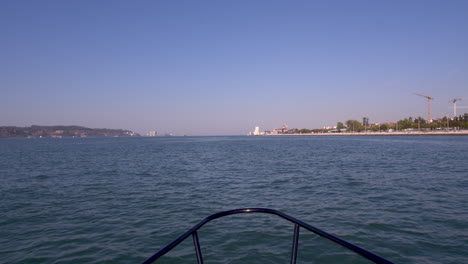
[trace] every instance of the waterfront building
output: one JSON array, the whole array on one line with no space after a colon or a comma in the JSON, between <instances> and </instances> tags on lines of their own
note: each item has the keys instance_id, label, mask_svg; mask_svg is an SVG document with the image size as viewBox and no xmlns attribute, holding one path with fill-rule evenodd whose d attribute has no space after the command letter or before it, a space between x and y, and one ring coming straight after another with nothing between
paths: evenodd
<instances>
[{"instance_id":1,"label":"waterfront building","mask_svg":"<svg viewBox=\"0 0 468 264\"><path fill-rule=\"evenodd\" d=\"M259 126L256 126L254 131L253 134L254 135L260 135Z\"/></svg>"},{"instance_id":2,"label":"waterfront building","mask_svg":"<svg viewBox=\"0 0 468 264\"><path fill-rule=\"evenodd\" d=\"M364 127L368 127L369 125L369 118L367 117L363 117L363 125Z\"/></svg>"}]
</instances>

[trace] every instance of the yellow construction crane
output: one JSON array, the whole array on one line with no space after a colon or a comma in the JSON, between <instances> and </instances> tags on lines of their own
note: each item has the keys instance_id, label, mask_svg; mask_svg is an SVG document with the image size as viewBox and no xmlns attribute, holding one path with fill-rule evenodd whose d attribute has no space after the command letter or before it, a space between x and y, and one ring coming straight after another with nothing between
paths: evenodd
<instances>
[{"instance_id":1,"label":"yellow construction crane","mask_svg":"<svg viewBox=\"0 0 468 264\"><path fill-rule=\"evenodd\" d=\"M416 93L413 94L423 97L425 97L428 101L428 117L427 122L430 123L432 122L431 113L431 100L433 100L436 98L429 96Z\"/></svg>"}]
</instances>

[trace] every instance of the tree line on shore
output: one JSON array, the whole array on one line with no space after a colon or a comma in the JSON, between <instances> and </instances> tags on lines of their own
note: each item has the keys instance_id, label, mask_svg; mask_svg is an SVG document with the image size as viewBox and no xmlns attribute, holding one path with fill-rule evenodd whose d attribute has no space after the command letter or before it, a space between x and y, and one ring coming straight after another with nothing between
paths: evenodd
<instances>
[{"instance_id":1,"label":"tree line on shore","mask_svg":"<svg viewBox=\"0 0 468 264\"><path fill-rule=\"evenodd\" d=\"M356 120L348 120L344 122L337 122L336 126L332 128L312 129L291 129L286 133L293 134L322 133L325 132L360 132L369 131L371 132L388 131L417 130L426 130L459 129L468 129L468 112L463 115L460 115L453 118L446 117L435 119L430 122L421 117L414 118L410 117L394 122L368 124L368 118L363 118L363 123Z\"/></svg>"}]
</instances>

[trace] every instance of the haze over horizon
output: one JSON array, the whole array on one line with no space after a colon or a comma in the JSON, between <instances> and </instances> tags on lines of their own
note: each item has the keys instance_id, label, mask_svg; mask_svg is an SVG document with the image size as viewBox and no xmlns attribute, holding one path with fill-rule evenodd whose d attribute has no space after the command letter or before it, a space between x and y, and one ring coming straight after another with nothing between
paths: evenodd
<instances>
[{"instance_id":1,"label":"haze over horizon","mask_svg":"<svg viewBox=\"0 0 468 264\"><path fill-rule=\"evenodd\" d=\"M245 134L258 126L263 130L270 130L285 123L291 128L319 128L352 119L360 120L368 116L370 122L390 122L409 117L427 117L427 100L412 93L418 93L434 97L432 104L432 117L453 116L453 104L447 102L455 98L467 98L459 103L458 113L468 112L468 91L468 1L457 0L445 1L260 1L14 1L0 1L0 28L2 35L0 46L0 126L61 125L76 125L94 128L117 128L128 129L144 135L150 130L178 135L228 135Z\"/></svg>"}]
</instances>

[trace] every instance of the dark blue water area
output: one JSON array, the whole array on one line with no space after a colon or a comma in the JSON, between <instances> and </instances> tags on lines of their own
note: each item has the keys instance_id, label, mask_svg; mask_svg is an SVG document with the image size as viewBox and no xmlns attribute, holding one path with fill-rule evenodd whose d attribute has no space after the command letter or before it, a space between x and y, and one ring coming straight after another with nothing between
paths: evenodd
<instances>
[{"instance_id":1,"label":"dark blue water area","mask_svg":"<svg viewBox=\"0 0 468 264\"><path fill-rule=\"evenodd\" d=\"M238 136L231 137L86 138L82 139L0 139L0 263L140 263L207 216L220 211L248 207L266 207L281 211L397 263L468 263L468 136L358 136L274 136L256 137ZM202 228L199 234L205 263L289 263L293 224L273 216L248 214L218 219ZM302 229L297 263L370 263L362 258ZM185 241L161 259L160 263L197 263L191 240Z\"/></svg>"}]
</instances>

